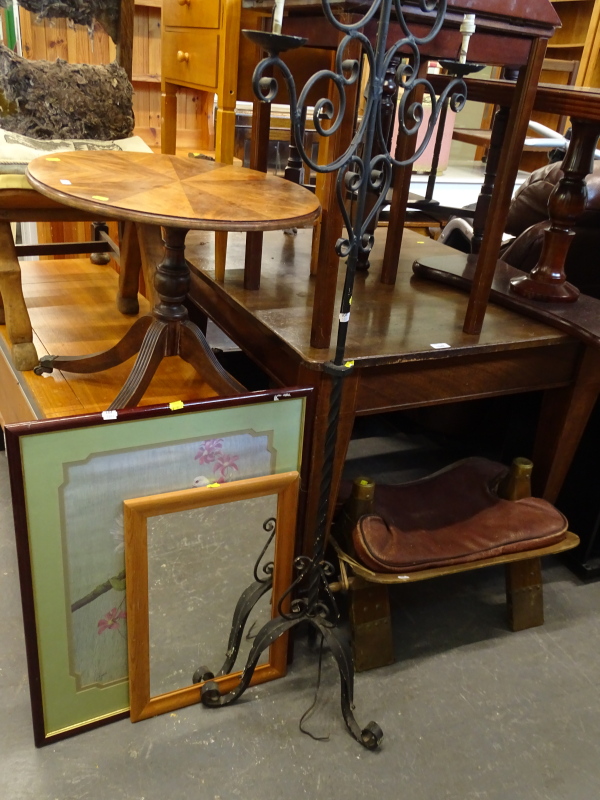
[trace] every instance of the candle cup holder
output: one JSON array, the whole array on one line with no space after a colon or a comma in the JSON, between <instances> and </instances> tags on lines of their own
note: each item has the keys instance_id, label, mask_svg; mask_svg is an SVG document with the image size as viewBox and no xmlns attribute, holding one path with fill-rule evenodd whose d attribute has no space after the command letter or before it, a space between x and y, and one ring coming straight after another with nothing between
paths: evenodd
<instances>
[{"instance_id":1,"label":"candle cup holder","mask_svg":"<svg viewBox=\"0 0 600 800\"><path fill-rule=\"evenodd\" d=\"M281 34L264 31L243 29L242 34L251 41L273 56L291 50L296 49L304 45L308 40L303 37Z\"/></svg>"},{"instance_id":2,"label":"candle cup holder","mask_svg":"<svg viewBox=\"0 0 600 800\"><path fill-rule=\"evenodd\" d=\"M446 59L441 59L437 62L452 75L461 78L473 73L479 72L484 69L485 65L472 62L468 62L462 63L456 60Z\"/></svg>"}]
</instances>

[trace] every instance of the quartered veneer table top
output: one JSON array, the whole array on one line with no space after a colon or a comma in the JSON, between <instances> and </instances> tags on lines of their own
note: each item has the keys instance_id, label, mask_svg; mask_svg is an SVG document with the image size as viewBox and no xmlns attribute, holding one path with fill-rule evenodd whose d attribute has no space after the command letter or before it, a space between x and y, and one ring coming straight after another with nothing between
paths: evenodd
<instances>
[{"instance_id":1,"label":"quartered veneer table top","mask_svg":"<svg viewBox=\"0 0 600 800\"><path fill-rule=\"evenodd\" d=\"M271 230L310 225L320 214L320 204L315 195L303 188L279 177L234 165L227 165L207 160L149 153L129 153L114 151L81 151L51 156L40 156L29 164L27 174L32 185L42 194L71 207L106 215L108 207L112 216L117 219L188 229L240 231Z\"/></svg>"},{"instance_id":2,"label":"quartered veneer table top","mask_svg":"<svg viewBox=\"0 0 600 800\"><path fill-rule=\"evenodd\" d=\"M311 225L320 214L320 202L309 190L278 177L241 167L168 155L106 151L82 151L54 156L41 156L30 163L27 174L33 186L45 196L74 208L136 224L138 231L145 228L142 238L150 236L154 226L162 226L163 259L156 269L154 284L156 299L151 313L139 319L114 346L102 352L81 357L53 356L42 358L38 371L100 372L121 364L137 352L138 357L126 381L109 408L114 409L135 406L141 399L162 359L177 355L190 364L221 395L239 394L245 388L224 370L212 352L201 330L189 320L184 302L190 283L189 266L184 253L186 233L191 229L222 231L266 231Z\"/></svg>"}]
</instances>

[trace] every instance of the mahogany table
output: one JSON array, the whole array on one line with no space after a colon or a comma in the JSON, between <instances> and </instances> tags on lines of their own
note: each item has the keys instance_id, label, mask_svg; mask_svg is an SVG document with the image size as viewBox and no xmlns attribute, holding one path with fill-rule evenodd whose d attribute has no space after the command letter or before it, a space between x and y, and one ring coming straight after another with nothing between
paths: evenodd
<instances>
[{"instance_id":1,"label":"mahogany table","mask_svg":"<svg viewBox=\"0 0 600 800\"><path fill-rule=\"evenodd\" d=\"M311 192L282 179L264 173L214 162L153 154L103 151L66 153L51 157L41 156L30 163L27 174L32 185L43 195L80 210L104 213L110 208L111 218L163 227L164 258L155 271L154 286L157 298L151 314L139 318L121 341L107 351L87 356L46 356L41 359L39 371L51 372L54 367L73 372L98 372L123 363L137 353L138 357L125 384L111 405L111 409L135 406L144 393L162 359L167 356L178 355L191 364L216 391L224 395L240 393L245 389L220 366L200 329L189 320L184 302L189 288L190 276L185 254L185 237L190 229L233 231L273 230L311 225L320 213L319 202Z\"/></svg>"},{"instance_id":2,"label":"mahogany table","mask_svg":"<svg viewBox=\"0 0 600 800\"><path fill-rule=\"evenodd\" d=\"M446 257L457 252L411 231L406 231L395 287L380 283L385 237L376 239L370 272L358 274L353 290L352 323L348 330L347 358L354 361L354 371L345 378L332 481L335 501L355 417L388 411L420 408L481 398L540 390L545 394L534 451L514 454L533 457L535 494L555 501L600 389L600 350L560 330L492 304L487 311L486 324L478 336L467 334L461 328L469 297L461 290L413 277L412 266L416 258ZM299 231L296 237L265 235L265 255L260 292L244 290L243 268L244 236L230 236L230 252L241 267L229 269L225 285L215 280L209 237L193 234L187 248L192 267L191 299L256 362L277 386L314 386L316 411L311 431L312 451L308 480L304 545L310 553L317 512L331 382L325 366L334 351L314 348L310 343L312 308L317 287L306 267L311 247L309 231ZM339 278L337 288L338 303L343 285Z\"/></svg>"}]
</instances>

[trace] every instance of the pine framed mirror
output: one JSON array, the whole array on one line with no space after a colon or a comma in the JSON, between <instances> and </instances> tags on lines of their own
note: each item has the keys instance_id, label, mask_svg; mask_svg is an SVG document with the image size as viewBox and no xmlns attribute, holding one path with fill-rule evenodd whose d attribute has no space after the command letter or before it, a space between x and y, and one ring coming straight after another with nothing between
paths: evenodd
<instances>
[{"instance_id":1,"label":"pine framed mirror","mask_svg":"<svg viewBox=\"0 0 600 800\"><path fill-rule=\"evenodd\" d=\"M124 501L125 559L126 563L130 714L133 722L200 702L201 682L194 683L194 672L207 665L224 692L237 685L253 633L278 612L279 600L291 584L299 483L298 471L284 473L133 499ZM250 584L268 587L272 586L253 607L248 620L249 633L242 639L234 673L220 669L230 647L228 643L235 603ZM254 685L284 676L287 668L287 635L280 637L267 651L266 660L257 667L253 679ZM290 599L286 597L281 609L285 612Z\"/></svg>"}]
</instances>

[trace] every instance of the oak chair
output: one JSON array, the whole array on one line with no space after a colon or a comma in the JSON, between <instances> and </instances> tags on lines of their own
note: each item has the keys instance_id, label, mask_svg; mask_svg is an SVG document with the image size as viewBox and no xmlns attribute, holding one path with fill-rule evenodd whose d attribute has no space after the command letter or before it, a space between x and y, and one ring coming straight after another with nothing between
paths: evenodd
<instances>
[{"instance_id":1,"label":"oak chair","mask_svg":"<svg viewBox=\"0 0 600 800\"><path fill-rule=\"evenodd\" d=\"M68 208L43 196L30 186L24 173L26 164L22 159L18 164L5 164L0 179L0 323L6 324L14 367L20 371L33 369L38 363L38 356L33 342L31 322L23 294L19 256L59 255L91 253L93 263L109 264L111 253L121 265L118 306L121 313L134 314L138 311L137 287L140 259L137 233L133 223L127 223L120 228L120 248L110 240L106 223L111 218L103 219ZM37 222L51 222L55 221L92 222L92 241L71 243L54 243L34 245L15 245L11 223ZM116 45L116 62L124 69L131 82L132 67L134 0L121 0L119 21L110 35ZM127 140L126 148L150 153L150 148L137 136ZM73 150L74 144L66 139L64 150ZM116 140L114 149L124 149Z\"/></svg>"},{"instance_id":2,"label":"oak chair","mask_svg":"<svg viewBox=\"0 0 600 800\"><path fill-rule=\"evenodd\" d=\"M574 86L580 65L580 61L545 58L542 67L542 80L566 86ZM457 141L478 146L478 152L486 153L490 146L491 136L491 124L484 128L474 129L455 127L452 138ZM538 153L556 148L556 142L551 142L547 145L540 143L534 144L535 137L525 141L523 153ZM565 113L556 117L552 114L550 118L555 120L551 126L560 135L564 134L568 121L568 117ZM490 124L494 113L488 116ZM543 124L549 125L550 119ZM522 166L526 169L527 165Z\"/></svg>"}]
</instances>

